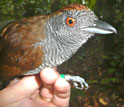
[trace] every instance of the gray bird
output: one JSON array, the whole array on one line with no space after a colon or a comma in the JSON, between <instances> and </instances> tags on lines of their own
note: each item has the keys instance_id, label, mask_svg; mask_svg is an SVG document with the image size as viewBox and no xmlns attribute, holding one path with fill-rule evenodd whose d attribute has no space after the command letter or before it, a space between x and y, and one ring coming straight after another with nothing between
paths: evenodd
<instances>
[{"instance_id":1,"label":"gray bird","mask_svg":"<svg viewBox=\"0 0 124 107\"><path fill-rule=\"evenodd\" d=\"M2 32L0 36L0 79L4 81L8 81L12 78L16 77L20 75L28 75L37 74L45 67L54 67L61 64L66 61L91 37L96 33L101 34L107 34L116 33L116 30L110 25L104 22L98 20L94 12L87 7L80 4L71 4L50 15L46 15L34 16L29 18L25 18L18 21L16 21L6 26ZM88 84L86 83L84 79L78 76L64 75L62 75L62 77L69 81L73 81L74 82L74 86L79 89L83 89L84 87L88 88ZM79 88L78 84L79 82L80 86Z\"/></svg>"}]
</instances>

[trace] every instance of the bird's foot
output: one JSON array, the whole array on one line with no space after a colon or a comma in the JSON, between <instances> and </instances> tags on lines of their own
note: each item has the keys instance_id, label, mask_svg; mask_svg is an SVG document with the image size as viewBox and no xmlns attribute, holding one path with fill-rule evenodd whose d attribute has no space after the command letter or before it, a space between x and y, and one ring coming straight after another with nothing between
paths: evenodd
<instances>
[{"instance_id":1,"label":"bird's foot","mask_svg":"<svg viewBox=\"0 0 124 107\"><path fill-rule=\"evenodd\" d=\"M74 87L74 88L82 90L83 89L88 89L89 86L88 85L85 81L84 78L79 77L81 76L74 76L67 74L61 74L61 77L70 82L71 82Z\"/></svg>"}]
</instances>

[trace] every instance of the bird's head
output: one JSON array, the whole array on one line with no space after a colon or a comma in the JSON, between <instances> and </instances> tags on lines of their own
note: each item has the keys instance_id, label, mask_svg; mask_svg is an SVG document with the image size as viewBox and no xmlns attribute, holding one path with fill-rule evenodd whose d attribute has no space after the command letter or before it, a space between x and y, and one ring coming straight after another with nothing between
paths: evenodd
<instances>
[{"instance_id":1,"label":"bird's head","mask_svg":"<svg viewBox=\"0 0 124 107\"><path fill-rule=\"evenodd\" d=\"M80 46L88 40L88 38L94 35L94 33L103 34L117 33L116 32L115 28L114 28L110 25L105 22L101 21L99 21L93 11L86 7L82 5L78 4L70 4L72 5L67 5L67 6L54 13L51 15L50 16L48 23L50 28L52 32L53 34L54 32L54 37L62 43L69 44L73 45L72 44L80 45Z\"/></svg>"}]
</instances>

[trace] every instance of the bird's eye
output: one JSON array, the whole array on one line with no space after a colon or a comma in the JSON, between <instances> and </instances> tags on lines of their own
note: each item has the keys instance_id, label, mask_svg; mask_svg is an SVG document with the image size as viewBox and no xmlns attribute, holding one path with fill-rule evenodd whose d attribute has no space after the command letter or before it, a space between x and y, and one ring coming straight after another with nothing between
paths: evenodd
<instances>
[{"instance_id":1,"label":"bird's eye","mask_svg":"<svg viewBox=\"0 0 124 107\"><path fill-rule=\"evenodd\" d=\"M76 19L69 17L66 19L66 24L69 26L73 27L75 25L76 21Z\"/></svg>"}]
</instances>

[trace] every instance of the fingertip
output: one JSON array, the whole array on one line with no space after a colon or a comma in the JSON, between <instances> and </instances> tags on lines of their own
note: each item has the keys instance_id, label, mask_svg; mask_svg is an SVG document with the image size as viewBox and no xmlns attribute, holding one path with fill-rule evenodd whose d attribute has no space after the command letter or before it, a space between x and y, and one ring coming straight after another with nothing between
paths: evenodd
<instances>
[{"instance_id":1,"label":"fingertip","mask_svg":"<svg viewBox=\"0 0 124 107\"><path fill-rule=\"evenodd\" d=\"M48 87L50 85L51 85L58 79L59 75L58 74L54 69L50 68L46 68L44 69L40 72L40 76L42 81L44 84L44 85Z\"/></svg>"},{"instance_id":2,"label":"fingertip","mask_svg":"<svg viewBox=\"0 0 124 107\"><path fill-rule=\"evenodd\" d=\"M57 79L56 83L54 85L55 88L58 93L66 93L70 91L70 85L65 79L61 78L60 78L58 79Z\"/></svg>"},{"instance_id":3,"label":"fingertip","mask_svg":"<svg viewBox=\"0 0 124 107\"><path fill-rule=\"evenodd\" d=\"M57 79L56 83L54 85L55 92L53 97L52 102L57 106L62 106L63 104L63 107L68 107L69 106L70 94L70 85L65 79L61 78L60 78L58 79Z\"/></svg>"}]
</instances>

